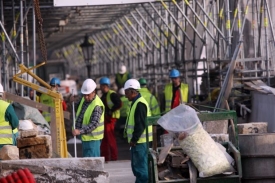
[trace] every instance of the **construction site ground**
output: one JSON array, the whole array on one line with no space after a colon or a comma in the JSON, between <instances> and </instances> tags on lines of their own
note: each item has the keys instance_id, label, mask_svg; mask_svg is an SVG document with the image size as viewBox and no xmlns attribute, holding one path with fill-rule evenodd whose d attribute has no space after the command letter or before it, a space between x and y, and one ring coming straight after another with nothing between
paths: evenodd
<instances>
[{"instance_id":1,"label":"construction site ground","mask_svg":"<svg viewBox=\"0 0 275 183\"><path fill-rule=\"evenodd\" d=\"M118 137L115 139L117 140L118 154L118 159L117 161L113 161L105 162L104 166L104 170L109 173L110 178L110 182L115 183L124 183L135 182L135 178L132 172L131 168L131 164L129 146L126 140L125 140ZM68 142L68 150L70 154L74 157L74 139L69 139ZM77 139L77 157L82 157L82 152L81 141Z\"/></svg>"}]
</instances>

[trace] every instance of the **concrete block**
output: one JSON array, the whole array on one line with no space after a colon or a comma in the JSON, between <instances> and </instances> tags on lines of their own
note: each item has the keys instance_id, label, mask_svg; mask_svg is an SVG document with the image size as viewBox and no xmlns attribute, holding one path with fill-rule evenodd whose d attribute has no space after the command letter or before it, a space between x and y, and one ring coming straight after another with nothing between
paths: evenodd
<instances>
[{"instance_id":1,"label":"concrete block","mask_svg":"<svg viewBox=\"0 0 275 183\"><path fill-rule=\"evenodd\" d=\"M229 134L209 134L214 141L219 143L228 142L229 140Z\"/></svg>"},{"instance_id":2,"label":"concrete block","mask_svg":"<svg viewBox=\"0 0 275 183\"><path fill-rule=\"evenodd\" d=\"M41 145L37 145L33 146L25 147L19 149L19 158L22 159L27 159L44 158L51 158L52 156L52 145L50 144L43 144Z\"/></svg>"},{"instance_id":3,"label":"concrete block","mask_svg":"<svg viewBox=\"0 0 275 183\"><path fill-rule=\"evenodd\" d=\"M76 183L85 183L89 182L102 183L110 183L109 177L109 173L104 171L103 172L104 162L104 158L100 157L98 158L64 158L42 159L15 160L5 161L1 161L0 166L2 167L0 176L6 176L11 173L21 168L28 168L35 177L36 182L53 182Z\"/></svg>"},{"instance_id":4,"label":"concrete block","mask_svg":"<svg viewBox=\"0 0 275 183\"><path fill-rule=\"evenodd\" d=\"M228 120L219 120L215 121L207 121L203 122L203 128L210 134L227 134L228 132Z\"/></svg>"},{"instance_id":5,"label":"concrete block","mask_svg":"<svg viewBox=\"0 0 275 183\"><path fill-rule=\"evenodd\" d=\"M28 138L17 138L17 147L19 148L31 146L40 145L50 145L52 144L51 140L51 136L47 135L39 135L39 136Z\"/></svg>"},{"instance_id":6,"label":"concrete block","mask_svg":"<svg viewBox=\"0 0 275 183\"><path fill-rule=\"evenodd\" d=\"M5 145L1 148L0 153L0 159L3 160L18 160L19 158L19 151L17 147L15 146L9 145Z\"/></svg>"},{"instance_id":7,"label":"concrete block","mask_svg":"<svg viewBox=\"0 0 275 183\"><path fill-rule=\"evenodd\" d=\"M26 130L19 130L19 137L22 138L34 137L38 135L38 132L37 127L36 129Z\"/></svg>"},{"instance_id":8,"label":"concrete block","mask_svg":"<svg viewBox=\"0 0 275 183\"><path fill-rule=\"evenodd\" d=\"M267 133L267 124L269 123L265 122L249 122L251 123L247 123L237 124L238 129L238 133L241 134L248 134L263 133Z\"/></svg>"}]
</instances>

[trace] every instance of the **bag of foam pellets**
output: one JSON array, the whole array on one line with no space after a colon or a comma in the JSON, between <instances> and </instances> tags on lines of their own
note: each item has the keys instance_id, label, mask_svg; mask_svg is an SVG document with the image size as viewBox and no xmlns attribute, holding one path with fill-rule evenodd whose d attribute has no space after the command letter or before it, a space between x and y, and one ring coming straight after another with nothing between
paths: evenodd
<instances>
[{"instance_id":1,"label":"bag of foam pellets","mask_svg":"<svg viewBox=\"0 0 275 183\"><path fill-rule=\"evenodd\" d=\"M170 132L178 134L178 140L181 147L184 153L188 155L196 167L199 171L199 177L207 177L222 173L231 171L231 166L228 161L226 157L207 132L203 128L195 110L188 106L183 104L182 104L167 113L158 120L158 124L159 124L166 130Z\"/></svg>"}]
</instances>

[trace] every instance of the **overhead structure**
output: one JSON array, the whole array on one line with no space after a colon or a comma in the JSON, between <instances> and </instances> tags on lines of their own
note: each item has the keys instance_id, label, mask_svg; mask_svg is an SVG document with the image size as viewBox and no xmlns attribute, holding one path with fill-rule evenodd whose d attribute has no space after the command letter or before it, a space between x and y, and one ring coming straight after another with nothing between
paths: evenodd
<instances>
[{"instance_id":1,"label":"overhead structure","mask_svg":"<svg viewBox=\"0 0 275 183\"><path fill-rule=\"evenodd\" d=\"M89 35L89 41L94 43L94 55L91 64L91 77L111 76L117 73L121 63L125 64L135 78L144 77L157 93L162 91L165 83L169 81L168 72L174 68L180 70L182 81L189 84L190 92L190 101L196 102L198 94L208 95L214 87L221 87L216 107L222 107L224 100L228 98L231 91L236 87L237 82L240 86L246 81L261 79L269 85L273 85L275 61L273 56L275 43L273 23L274 17L273 12L275 2L271 0L224 0L162 1L129 0L121 1L93 1L81 0L77 1L53 0L40 0L39 4L42 20L42 24L47 50L48 59L65 59L70 67L69 74L73 73L79 75L83 74L82 69L86 67L80 45L83 41L84 35ZM41 61L42 54L38 51L40 59L27 58L27 54L36 48L32 38L34 22L38 22L31 10L36 1L2 1L1 5L2 15L1 22L5 22L4 27L14 47L20 43L20 53L26 57L26 64L32 60ZM2 80L8 80L17 68L14 54L8 41L3 41L1 45L2 55L2 67L8 68L2 71ZM28 46L19 42L18 35L21 31L24 40L30 40ZM19 29L18 13L24 15L20 22L23 22ZM41 38L35 38L39 42Z\"/></svg>"}]
</instances>

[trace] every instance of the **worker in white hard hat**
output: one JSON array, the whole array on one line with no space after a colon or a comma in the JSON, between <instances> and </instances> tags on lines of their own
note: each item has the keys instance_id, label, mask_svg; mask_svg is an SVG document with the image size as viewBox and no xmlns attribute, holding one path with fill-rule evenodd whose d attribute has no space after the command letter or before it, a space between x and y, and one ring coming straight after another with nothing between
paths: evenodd
<instances>
[{"instance_id":1,"label":"worker in white hard hat","mask_svg":"<svg viewBox=\"0 0 275 183\"><path fill-rule=\"evenodd\" d=\"M3 94L4 92L2 84L0 84L0 127L0 148L1 148L5 145L13 145L17 144L15 142L16 139L13 133L13 130L17 129L18 125L19 125L19 121L17 116L12 105L9 103L3 100Z\"/></svg>"},{"instance_id":2,"label":"worker in white hard hat","mask_svg":"<svg viewBox=\"0 0 275 183\"><path fill-rule=\"evenodd\" d=\"M123 132L125 127L126 119L130 110L131 102L125 97L125 93L124 88L121 88L119 91L120 98L122 103L122 107L120 109L120 117L117 122L115 128L116 132L118 132L118 137L119 135L122 139L123 137Z\"/></svg>"},{"instance_id":3,"label":"worker in white hard hat","mask_svg":"<svg viewBox=\"0 0 275 183\"><path fill-rule=\"evenodd\" d=\"M81 92L83 96L76 104L75 111L76 109L76 121L75 128L72 132L73 136L81 135L82 145L82 151L83 157L100 157L100 145L104 135L104 105L101 100L96 93L96 83L91 79L86 79L83 83L81 88Z\"/></svg>"},{"instance_id":4,"label":"worker in white hard hat","mask_svg":"<svg viewBox=\"0 0 275 183\"><path fill-rule=\"evenodd\" d=\"M124 87L125 91L125 95L128 99L128 100L132 102L129 114L127 118L125 128L125 132L124 132L127 137L131 152L131 159L132 171L136 178L136 183L143 183L148 182L148 164L147 147L148 149L146 138L146 130L147 126L146 122L148 116L151 116L150 108L146 100L141 95L139 92L140 87L140 83L135 79L130 79L126 81ZM152 141L152 124L148 128L148 138L149 142L148 143Z\"/></svg>"},{"instance_id":5,"label":"worker in white hard hat","mask_svg":"<svg viewBox=\"0 0 275 183\"><path fill-rule=\"evenodd\" d=\"M121 65L119 69L119 71L116 75L115 78L115 82L117 86L117 90L118 92L120 88L123 88L126 81L131 78L131 76L129 72L127 72L127 69L125 65Z\"/></svg>"}]
</instances>

